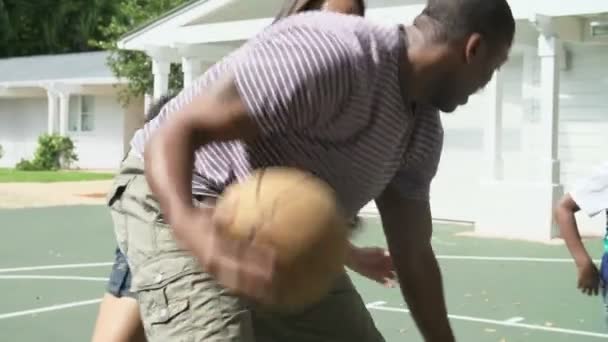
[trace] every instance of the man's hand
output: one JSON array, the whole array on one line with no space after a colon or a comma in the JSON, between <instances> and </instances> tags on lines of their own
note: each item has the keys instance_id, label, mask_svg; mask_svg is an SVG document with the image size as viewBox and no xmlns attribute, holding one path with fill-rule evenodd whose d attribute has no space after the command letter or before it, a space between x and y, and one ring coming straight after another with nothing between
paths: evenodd
<instances>
[{"instance_id":1,"label":"man's hand","mask_svg":"<svg viewBox=\"0 0 608 342\"><path fill-rule=\"evenodd\" d=\"M213 209L198 208L182 213L174 222L174 230L182 242L187 240L187 236L194 237L196 242L187 244L205 271L213 275L220 284L236 293L264 303L272 303L272 282L274 273L275 259L274 251L269 247L226 238L221 232L221 228L225 221L215 215Z\"/></svg>"},{"instance_id":2,"label":"man's hand","mask_svg":"<svg viewBox=\"0 0 608 342\"><path fill-rule=\"evenodd\" d=\"M432 225L429 202L405 199L393 188L389 186L376 201L381 217L390 250L399 280L400 287L414 319L422 335L427 342L451 342L455 340L447 315L440 269L431 245Z\"/></svg>"},{"instance_id":3,"label":"man's hand","mask_svg":"<svg viewBox=\"0 0 608 342\"><path fill-rule=\"evenodd\" d=\"M578 288L585 294L590 295L598 295L599 291L600 279L599 272L595 264L591 260L585 264L578 267Z\"/></svg>"},{"instance_id":4,"label":"man's hand","mask_svg":"<svg viewBox=\"0 0 608 342\"><path fill-rule=\"evenodd\" d=\"M394 287L397 282L396 277L397 279L392 259L389 252L383 248L377 247L358 247L351 244L347 262L347 266L354 271L366 277L387 287Z\"/></svg>"}]
</instances>

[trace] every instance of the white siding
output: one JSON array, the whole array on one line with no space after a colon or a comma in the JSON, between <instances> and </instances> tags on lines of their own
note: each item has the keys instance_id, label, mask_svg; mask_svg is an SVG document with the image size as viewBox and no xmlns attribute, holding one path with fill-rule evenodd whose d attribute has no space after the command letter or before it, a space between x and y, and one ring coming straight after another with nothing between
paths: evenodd
<instances>
[{"instance_id":1,"label":"white siding","mask_svg":"<svg viewBox=\"0 0 608 342\"><path fill-rule=\"evenodd\" d=\"M560 148L559 153L562 164L562 181L566 191L570 190L581 177L586 177L598 164L608 160L608 70L605 65L608 60L608 47L594 45L572 45L568 47L571 52L571 70L562 73L562 83L561 90L562 96L560 108ZM605 215L599 215L593 219L589 219L579 214L581 230L588 235L600 235L604 232Z\"/></svg>"},{"instance_id":2,"label":"white siding","mask_svg":"<svg viewBox=\"0 0 608 342\"><path fill-rule=\"evenodd\" d=\"M483 174L483 149L484 127L491 105L487 96L482 92L470 97L468 104L458 109L454 113L442 115L445 134L444 151L437 175L432 186L431 201L434 218L471 222L475 220L477 204L480 199L480 180ZM508 177L513 171L514 165L510 161L521 149L521 134L520 125L522 118L521 93L521 75L522 61L521 57L514 57L502 68L503 88L504 92L503 101L503 147L505 163L505 173Z\"/></svg>"},{"instance_id":3,"label":"white siding","mask_svg":"<svg viewBox=\"0 0 608 342\"><path fill-rule=\"evenodd\" d=\"M560 132L560 148L559 152L562 163L562 180L567 189L579 178L586 175L592 169L600 163L608 159L608 70L605 65L608 60L608 47L574 45L570 47L571 52L571 70L562 73L562 83L561 90L562 96L560 108L561 121Z\"/></svg>"},{"instance_id":4,"label":"white siding","mask_svg":"<svg viewBox=\"0 0 608 342\"><path fill-rule=\"evenodd\" d=\"M94 102L94 130L90 132L70 132L69 134L75 144L79 160L75 166L86 169L116 169L122 159L124 150L123 145L124 115L124 110L113 96L96 96Z\"/></svg>"},{"instance_id":5,"label":"white siding","mask_svg":"<svg viewBox=\"0 0 608 342\"><path fill-rule=\"evenodd\" d=\"M2 145L4 150L4 156L0 161L0 167L12 167L23 158L28 159L32 157L37 145L37 139L39 135L45 133L47 129L47 103L46 98L22 98L16 99L0 98L0 145Z\"/></svg>"},{"instance_id":6,"label":"white siding","mask_svg":"<svg viewBox=\"0 0 608 342\"><path fill-rule=\"evenodd\" d=\"M95 129L90 132L73 132L69 133L74 142L79 160L74 166L87 169L114 169L118 167L124 153L124 110L113 96L95 96ZM0 143L3 147L5 156L0 160L0 167L13 167L21 159L32 159L37 145L38 136L47 131L47 98L30 98L16 99L0 98Z\"/></svg>"},{"instance_id":7,"label":"white siding","mask_svg":"<svg viewBox=\"0 0 608 342\"><path fill-rule=\"evenodd\" d=\"M559 157L561 161L561 180L567 192L579 178L589 174L594 167L608 158L606 150L608 146L608 70L605 66L608 56L608 46L567 45L570 55L569 69L561 71L559 148ZM453 114L443 114L445 133L445 147L439 171L432 188L432 203L434 218L468 221L474 221L476 208L479 201L493 200L479 197L479 184L483 170L483 130L487 112L485 96L481 93L471 98L470 103ZM504 155L505 179L534 181L540 176L534 155L538 150L538 141L531 123L537 120L538 112L533 110L524 115L524 109L522 104L523 58L514 56L502 70L504 83L503 130L504 142L503 151ZM581 229L584 234L602 234L605 218L601 215L592 220L579 216Z\"/></svg>"}]
</instances>

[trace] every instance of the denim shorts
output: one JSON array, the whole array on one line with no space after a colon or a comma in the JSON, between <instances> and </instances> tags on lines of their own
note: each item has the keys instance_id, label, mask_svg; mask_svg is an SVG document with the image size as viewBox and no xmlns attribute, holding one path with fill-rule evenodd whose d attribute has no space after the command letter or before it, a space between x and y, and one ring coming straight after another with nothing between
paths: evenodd
<instances>
[{"instance_id":1,"label":"denim shorts","mask_svg":"<svg viewBox=\"0 0 608 342\"><path fill-rule=\"evenodd\" d=\"M135 297L134 293L130 291L131 285L131 272L125 256L118 247L115 251L115 260L111 271L107 288L108 293L109 293L116 297L129 297L133 298Z\"/></svg>"}]
</instances>

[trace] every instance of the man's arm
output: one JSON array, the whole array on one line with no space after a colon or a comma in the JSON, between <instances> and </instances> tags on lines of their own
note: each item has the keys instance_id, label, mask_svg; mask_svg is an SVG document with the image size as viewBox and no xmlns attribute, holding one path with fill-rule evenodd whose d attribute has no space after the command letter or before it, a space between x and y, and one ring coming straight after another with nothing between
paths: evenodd
<instances>
[{"instance_id":1,"label":"man's arm","mask_svg":"<svg viewBox=\"0 0 608 342\"><path fill-rule=\"evenodd\" d=\"M228 288L261 301L269 300L273 268L273 253L261 246L249 246L223 238L215 228L217 223L211 209L198 209L194 207L192 199L192 172L194 164L194 151L199 147L211 142L238 139L248 139L260 133L259 129L247 114L235 89L233 80L228 78L214 86L207 94L198 97L172 116L170 120L153 135L145 149L145 175L151 189L158 199L166 221L171 227L177 241L199 261L205 270L214 275L218 281Z\"/></svg>"},{"instance_id":2,"label":"man's arm","mask_svg":"<svg viewBox=\"0 0 608 342\"><path fill-rule=\"evenodd\" d=\"M376 201L381 217L390 252L392 256L402 292L417 325L427 342L445 342L454 341L454 336L449 323L443 290L441 272L431 245L432 225L429 201L404 199L398 192L389 186Z\"/></svg>"},{"instance_id":3,"label":"man's arm","mask_svg":"<svg viewBox=\"0 0 608 342\"><path fill-rule=\"evenodd\" d=\"M223 78L194 98L170 116L160 129L154 133L145 149L145 172L150 187L159 200L161 209L175 236L185 249L194 254L208 272L214 274L223 285L254 295L260 284L269 282L269 253L250 246L241 246L223 239L214 227L217 222L212 223L211 210L194 209L191 186L195 150L209 143L233 140L247 141L262 135L267 136L289 134L294 131L309 129L330 119L347 99L351 89L354 71L348 47L326 31L309 28L300 30L297 34L311 39L294 39L292 31L273 34L251 44L237 56L232 56ZM311 43L325 40L324 49Z\"/></svg>"}]
</instances>

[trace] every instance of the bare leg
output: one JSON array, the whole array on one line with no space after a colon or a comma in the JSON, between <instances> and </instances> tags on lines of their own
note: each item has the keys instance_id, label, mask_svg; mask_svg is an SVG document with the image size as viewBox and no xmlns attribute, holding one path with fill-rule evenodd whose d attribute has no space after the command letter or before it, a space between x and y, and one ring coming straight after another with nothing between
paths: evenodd
<instances>
[{"instance_id":1,"label":"bare leg","mask_svg":"<svg viewBox=\"0 0 608 342\"><path fill-rule=\"evenodd\" d=\"M97 318L92 337L92 342L144 342L146 341L143 327L140 316L139 306L135 296L130 290L131 280L131 273L125 255L116 247L114 264L110 273L107 291L100 305Z\"/></svg>"},{"instance_id":2,"label":"bare leg","mask_svg":"<svg viewBox=\"0 0 608 342\"><path fill-rule=\"evenodd\" d=\"M138 304L134 298L128 297L124 297L118 298L107 292L101 303L92 339L92 342L142 342L146 341L142 324L141 323Z\"/></svg>"}]
</instances>

